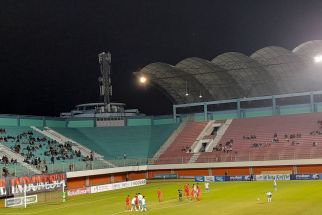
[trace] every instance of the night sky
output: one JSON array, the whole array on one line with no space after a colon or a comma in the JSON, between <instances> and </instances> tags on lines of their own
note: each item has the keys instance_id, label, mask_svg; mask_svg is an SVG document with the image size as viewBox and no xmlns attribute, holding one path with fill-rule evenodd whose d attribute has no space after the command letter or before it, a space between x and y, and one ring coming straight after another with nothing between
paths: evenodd
<instances>
[{"instance_id":1,"label":"night sky","mask_svg":"<svg viewBox=\"0 0 322 215\"><path fill-rule=\"evenodd\" d=\"M169 100L154 88L138 88L132 73L150 63L159 61L174 64L187 57L200 57L210 60L219 54L229 51L238 51L248 55L265 46L276 45L291 49L303 42L315 39L322 39L322 1L298 0L267 0L263 1L247 0L222 1L210 0L181 1L177 0L108 0L102 1L90 0L86 1L76 0L41 0L37 1L27 0L0 0L0 114L23 114L57 116L61 112L68 111L76 104L99 101L99 91L97 80L99 73L97 54L103 51L112 51L112 67L113 101L126 103L128 108L139 108L141 112L148 114L168 114L173 109Z\"/></svg>"}]
</instances>

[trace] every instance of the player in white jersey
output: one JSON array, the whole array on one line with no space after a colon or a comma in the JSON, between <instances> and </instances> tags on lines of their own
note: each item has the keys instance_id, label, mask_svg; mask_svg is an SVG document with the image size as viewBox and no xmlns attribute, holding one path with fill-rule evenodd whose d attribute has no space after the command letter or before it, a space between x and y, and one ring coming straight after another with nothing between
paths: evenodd
<instances>
[{"instance_id":1,"label":"player in white jersey","mask_svg":"<svg viewBox=\"0 0 322 215\"><path fill-rule=\"evenodd\" d=\"M204 184L206 192L209 192L209 182L205 182L205 184Z\"/></svg>"},{"instance_id":2,"label":"player in white jersey","mask_svg":"<svg viewBox=\"0 0 322 215\"><path fill-rule=\"evenodd\" d=\"M135 204L136 200L136 197L133 197L131 201L131 210L132 212L134 208L135 211L138 211Z\"/></svg>"},{"instance_id":3,"label":"player in white jersey","mask_svg":"<svg viewBox=\"0 0 322 215\"><path fill-rule=\"evenodd\" d=\"M270 191L266 193L267 198L267 202L272 202L272 191L271 193Z\"/></svg>"},{"instance_id":4,"label":"player in white jersey","mask_svg":"<svg viewBox=\"0 0 322 215\"><path fill-rule=\"evenodd\" d=\"M143 195L139 193L138 193L138 199L139 209L140 211L142 207L142 203Z\"/></svg>"},{"instance_id":5,"label":"player in white jersey","mask_svg":"<svg viewBox=\"0 0 322 215\"><path fill-rule=\"evenodd\" d=\"M193 193L195 199L197 195L197 185L193 184Z\"/></svg>"},{"instance_id":6,"label":"player in white jersey","mask_svg":"<svg viewBox=\"0 0 322 215\"><path fill-rule=\"evenodd\" d=\"M277 184L276 177L273 182L274 190L277 191Z\"/></svg>"},{"instance_id":7,"label":"player in white jersey","mask_svg":"<svg viewBox=\"0 0 322 215\"><path fill-rule=\"evenodd\" d=\"M144 196L143 196L141 200L141 211L146 211L147 210L146 206L146 202Z\"/></svg>"}]
</instances>

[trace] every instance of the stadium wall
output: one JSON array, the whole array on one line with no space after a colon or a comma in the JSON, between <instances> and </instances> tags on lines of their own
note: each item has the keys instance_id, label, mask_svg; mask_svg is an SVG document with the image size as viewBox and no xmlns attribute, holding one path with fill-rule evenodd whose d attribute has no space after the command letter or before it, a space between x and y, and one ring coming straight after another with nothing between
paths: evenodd
<instances>
[{"instance_id":1,"label":"stadium wall","mask_svg":"<svg viewBox=\"0 0 322 215\"><path fill-rule=\"evenodd\" d=\"M294 174L307 174L322 173L322 159L308 159L306 160L260 161L246 162L233 162L211 163L176 164L162 165L155 165L133 166L94 170L71 172L67 172L67 186L69 189L118 182L129 180L146 179L153 179L158 175L163 175L176 174L178 178L191 178L195 176L221 176L228 175L232 176L256 174L260 174L264 172L290 172Z\"/></svg>"}]
</instances>

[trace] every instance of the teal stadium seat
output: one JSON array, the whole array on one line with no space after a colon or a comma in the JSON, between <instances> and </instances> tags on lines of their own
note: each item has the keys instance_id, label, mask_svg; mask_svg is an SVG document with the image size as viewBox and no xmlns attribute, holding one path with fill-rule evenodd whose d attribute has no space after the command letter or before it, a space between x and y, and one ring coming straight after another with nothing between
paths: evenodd
<instances>
[{"instance_id":1,"label":"teal stadium seat","mask_svg":"<svg viewBox=\"0 0 322 215\"><path fill-rule=\"evenodd\" d=\"M178 124L168 124L164 125L142 126L115 127L93 128L51 128L67 137L74 140L92 150L104 156L104 159L109 160L122 159L124 154L126 154L128 159L144 159L152 157L178 126Z\"/></svg>"}]
</instances>

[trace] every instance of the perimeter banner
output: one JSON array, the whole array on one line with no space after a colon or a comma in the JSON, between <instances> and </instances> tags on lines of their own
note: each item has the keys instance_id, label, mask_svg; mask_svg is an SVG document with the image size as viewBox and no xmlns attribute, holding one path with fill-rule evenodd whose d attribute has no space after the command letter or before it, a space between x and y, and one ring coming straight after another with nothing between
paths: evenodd
<instances>
[{"instance_id":1,"label":"perimeter banner","mask_svg":"<svg viewBox=\"0 0 322 215\"><path fill-rule=\"evenodd\" d=\"M25 198L23 197L18 197L16 198L11 198L5 199L5 207L10 207L23 206L25 202ZM37 195L33 195L29 196L26 196L26 204L30 204L39 202L38 201L38 199Z\"/></svg>"},{"instance_id":2,"label":"perimeter banner","mask_svg":"<svg viewBox=\"0 0 322 215\"><path fill-rule=\"evenodd\" d=\"M203 176L195 176L194 178L195 182L204 182L205 181L205 177Z\"/></svg>"},{"instance_id":3,"label":"perimeter banner","mask_svg":"<svg viewBox=\"0 0 322 215\"><path fill-rule=\"evenodd\" d=\"M295 174L291 175L291 180L319 180L320 178L320 174Z\"/></svg>"},{"instance_id":4,"label":"perimeter banner","mask_svg":"<svg viewBox=\"0 0 322 215\"><path fill-rule=\"evenodd\" d=\"M227 178L226 176L226 181L246 181L245 176L228 176Z\"/></svg>"},{"instance_id":5,"label":"perimeter banner","mask_svg":"<svg viewBox=\"0 0 322 215\"><path fill-rule=\"evenodd\" d=\"M75 196L84 194L88 194L92 192L91 191L90 187L84 187L82 188L68 189L67 191L67 195L70 196Z\"/></svg>"},{"instance_id":6,"label":"perimeter banner","mask_svg":"<svg viewBox=\"0 0 322 215\"><path fill-rule=\"evenodd\" d=\"M66 174L64 173L56 173L54 174L45 174L29 176L28 176L5 178L0 179L0 197L15 195L19 194L23 194L24 190L25 185L27 194L34 193L42 192L48 190L50 190L64 186L66 183Z\"/></svg>"},{"instance_id":7,"label":"perimeter banner","mask_svg":"<svg viewBox=\"0 0 322 215\"><path fill-rule=\"evenodd\" d=\"M213 176L204 176L204 181L207 182L214 182L215 181L215 177Z\"/></svg>"},{"instance_id":8,"label":"perimeter banner","mask_svg":"<svg viewBox=\"0 0 322 215\"><path fill-rule=\"evenodd\" d=\"M291 180L290 176L292 175L289 174L265 174L261 175L256 175L255 177L257 181L260 181L275 180L273 179L278 180Z\"/></svg>"},{"instance_id":9,"label":"perimeter banner","mask_svg":"<svg viewBox=\"0 0 322 215\"><path fill-rule=\"evenodd\" d=\"M132 187L144 185L146 184L146 179L139 179L141 180L137 180L131 181L123 182L108 184L101 185L95 186L91 186L90 189L90 193L95 193L108 191L120 189Z\"/></svg>"}]
</instances>

